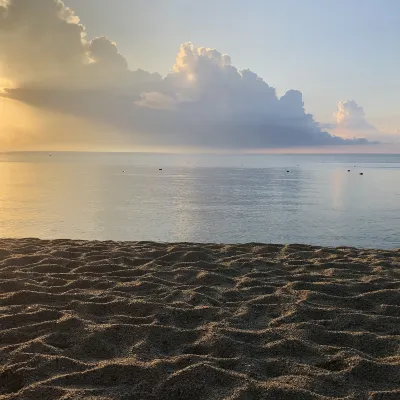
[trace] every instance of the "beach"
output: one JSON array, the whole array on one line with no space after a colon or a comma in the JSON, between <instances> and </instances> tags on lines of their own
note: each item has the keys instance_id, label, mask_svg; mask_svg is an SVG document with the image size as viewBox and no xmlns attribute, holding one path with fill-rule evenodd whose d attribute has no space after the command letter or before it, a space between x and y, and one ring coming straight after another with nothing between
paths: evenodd
<instances>
[{"instance_id":1,"label":"beach","mask_svg":"<svg viewBox=\"0 0 400 400\"><path fill-rule=\"evenodd\" d=\"M98 400L125 399L203 399L244 400L257 399L312 400L345 399L392 400L400 398L400 250L357 249L349 247L330 248L305 245L243 244L211 244L14 239L1 239L0 247L0 399L94 399Z\"/></svg>"}]
</instances>

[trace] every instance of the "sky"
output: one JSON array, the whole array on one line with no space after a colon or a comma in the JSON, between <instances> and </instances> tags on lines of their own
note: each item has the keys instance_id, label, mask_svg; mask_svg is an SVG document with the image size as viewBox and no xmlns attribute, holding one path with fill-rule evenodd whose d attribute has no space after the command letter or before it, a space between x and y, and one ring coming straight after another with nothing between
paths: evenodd
<instances>
[{"instance_id":1,"label":"sky","mask_svg":"<svg viewBox=\"0 0 400 400\"><path fill-rule=\"evenodd\" d=\"M251 149L302 147L313 148L328 146L392 150L400 141L400 50L400 3L396 0L323 0L254 0L247 2L235 0L152 0L64 0L0 0L0 87L4 87L3 102L0 106L0 143L5 148L78 148L186 149L190 148Z\"/></svg>"}]
</instances>

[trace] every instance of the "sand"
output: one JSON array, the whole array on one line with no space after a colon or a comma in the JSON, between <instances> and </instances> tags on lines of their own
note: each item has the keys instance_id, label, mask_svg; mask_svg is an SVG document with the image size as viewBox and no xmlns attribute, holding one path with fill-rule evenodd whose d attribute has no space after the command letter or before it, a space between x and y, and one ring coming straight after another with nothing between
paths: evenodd
<instances>
[{"instance_id":1,"label":"sand","mask_svg":"<svg viewBox=\"0 0 400 400\"><path fill-rule=\"evenodd\" d=\"M36 239L0 240L0 399L177 399L225 399L244 400L267 399L355 399L388 400L400 399L400 251L362 250L351 248L326 248L301 245L275 245L161 244L146 242L91 242L64 240L42 241Z\"/></svg>"}]
</instances>

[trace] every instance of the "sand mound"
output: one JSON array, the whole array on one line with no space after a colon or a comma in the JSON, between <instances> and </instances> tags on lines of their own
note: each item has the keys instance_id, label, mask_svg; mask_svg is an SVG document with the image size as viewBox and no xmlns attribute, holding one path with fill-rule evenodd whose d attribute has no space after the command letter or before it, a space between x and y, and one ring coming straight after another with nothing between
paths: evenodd
<instances>
[{"instance_id":1,"label":"sand mound","mask_svg":"<svg viewBox=\"0 0 400 400\"><path fill-rule=\"evenodd\" d=\"M400 251L357 250L352 248L332 249L299 245L223 245L169 244L121 242L46 241L25 239L21 240L0 240L0 399L175 399L251 400L256 399L358 399L385 400L400 399Z\"/></svg>"}]
</instances>

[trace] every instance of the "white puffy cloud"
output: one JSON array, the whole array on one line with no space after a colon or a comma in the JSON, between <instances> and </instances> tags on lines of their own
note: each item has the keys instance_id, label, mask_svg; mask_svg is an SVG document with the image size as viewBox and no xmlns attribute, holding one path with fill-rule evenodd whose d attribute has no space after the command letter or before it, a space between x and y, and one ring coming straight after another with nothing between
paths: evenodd
<instances>
[{"instance_id":1,"label":"white puffy cloud","mask_svg":"<svg viewBox=\"0 0 400 400\"><path fill-rule=\"evenodd\" d=\"M191 42L181 45L171 73L164 77L141 70L131 72L126 60L119 52L116 45L106 37L99 37L87 42L84 27L72 10L66 7L61 0L9 0L0 2L0 65L4 79L12 80L14 89L8 89L4 95L31 105L92 119L130 134L134 141L146 144L242 148L281 147L366 143L362 140L345 140L334 136L321 129L311 114L305 114L302 93L296 90L290 90L279 99L275 90L251 70L239 70L233 65L230 57L214 49L194 46Z\"/></svg>"},{"instance_id":2,"label":"white puffy cloud","mask_svg":"<svg viewBox=\"0 0 400 400\"><path fill-rule=\"evenodd\" d=\"M221 53L214 49L202 47L196 48L192 43L188 42L181 45L180 51L177 55L175 64L173 68L174 72L183 73L187 75L191 75L197 71L201 73L202 66L208 68L212 65L219 69L227 66L227 67L231 66L231 60L229 56Z\"/></svg>"},{"instance_id":3,"label":"white puffy cloud","mask_svg":"<svg viewBox=\"0 0 400 400\"><path fill-rule=\"evenodd\" d=\"M336 119L336 123L331 125L329 128L332 134L346 138L363 137L370 141L378 141L384 143L399 143L399 138L395 133L383 132L369 122L363 107L353 100L343 100L338 103L338 109L334 116Z\"/></svg>"},{"instance_id":4,"label":"white puffy cloud","mask_svg":"<svg viewBox=\"0 0 400 400\"><path fill-rule=\"evenodd\" d=\"M346 129L358 132L361 131L372 131L376 132L377 130L374 126L367 122L365 113L363 108L359 105L353 100L343 100L338 103L338 110L335 115L337 123L338 128L342 129Z\"/></svg>"},{"instance_id":5,"label":"white puffy cloud","mask_svg":"<svg viewBox=\"0 0 400 400\"><path fill-rule=\"evenodd\" d=\"M164 87L159 89L180 99L182 108L196 109L196 112L208 114L234 114L241 112L248 114L272 114L278 112L279 104L275 90L254 73L249 70L239 71L231 64L231 58L213 49L197 47L190 43L186 43L181 46L176 58L176 62L173 68L173 72L166 77ZM187 99L189 104L185 104Z\"/></svg>"}]
</instances>

